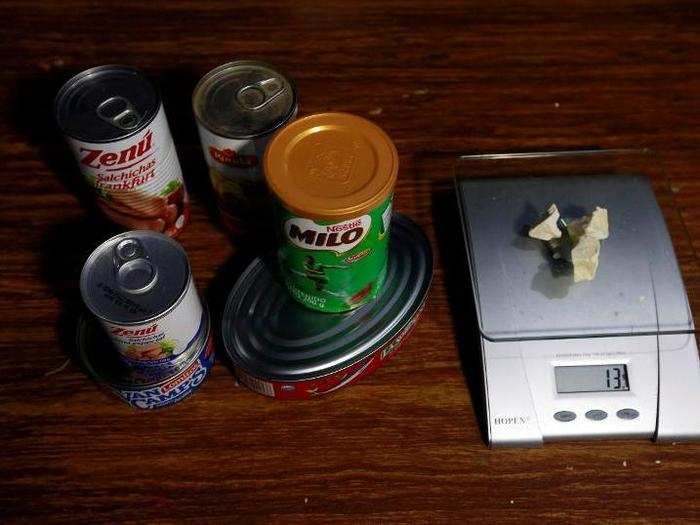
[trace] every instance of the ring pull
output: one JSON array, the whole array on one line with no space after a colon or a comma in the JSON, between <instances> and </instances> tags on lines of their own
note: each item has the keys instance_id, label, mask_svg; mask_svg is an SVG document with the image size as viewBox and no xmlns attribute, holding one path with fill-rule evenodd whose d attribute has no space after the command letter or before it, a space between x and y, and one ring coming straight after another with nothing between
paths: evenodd
<instances>
[{"instance_id":1,"label":"ring pull","mask_svg":"<svg viewBox=\"0 0 700 525\"><path fill-rule=\"evenodd\" d=\"M115 269L117 276L117 281L122 289L127 292L136 294L146 292L154 286L157 280L157 270L151 262L150 257L139 240L131 238L126 238L119 242L114 248L113 252Z\"/></svg>"},{"instance_id":2,"label":"ring pull","mask_svg":"<svg viewBox=\"0 0 700 525\"><path fill-rule=\"evenodd\" d=\"M137 127L141 121L141 116L139 113L128 100L120 96L114 96L105 100L97 107L96 112L99 117L104 121L120 129L127 131L131 130Z\"/></svg>"},{"instance_id":3,"label":"ring pull","mask_svg":"<svg viewBox=\"0 0 700 525\"><path fill-rule=\"evenodd\" d=\"M246 109L251 110L258 110L272 101L284 92L284 84L279 78L271 78L241 87L236 94L236 98L239 104Z\"/></svg>"}]
</instances>

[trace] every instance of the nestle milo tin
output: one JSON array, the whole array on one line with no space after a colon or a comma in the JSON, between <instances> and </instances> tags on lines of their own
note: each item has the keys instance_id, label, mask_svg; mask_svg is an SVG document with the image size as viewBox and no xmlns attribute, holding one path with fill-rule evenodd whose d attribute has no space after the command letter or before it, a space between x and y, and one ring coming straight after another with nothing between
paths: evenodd
<instances>
[{"instance_id":1,"label":"nestle milo tin","mask_svg":"<svg viewBox=\"0 0 700 525\"><path fill-rule=\"evenodd\" d=\"M188 351L199 336L200 328L206 315L194 284L187 255L178 243L164 234L145 230L137 230L116 235L96 248L84 264L80 281L81 294L87 307L101 322L123 361L128 365L139 368L156 368L168 371L180 370L183 361L189 360Z\"/></svg>"},{"instance_id":2,"label":"nestle milo tin","mask_svg":"<svg viewBox=\"0 0 700 525\"><path fill-rule=\"evenodd\" d=\"M398 168L398 155L392 140L378 126L360 117L342 113L324 113L304 117L282 128L269 143L264 159L264 172L269 187L277 201L278 256L285 285L296 300L309 308L324 312L342 312L354 309L375 299L385 279L393 194Z\"/></svg>"},{"instance_id":3,"label":"nestle milo tin","mask_svg":"<svg viewBox=\"0 0 700 525\"><path fill-rule=\"evenodd\" d=\"M83 316L78 327L78 348L81 361L91 377L107 390L112 392L132 407L142 409L154 409L166 407L181 401L190 395L204 382L215 360L209 316L206 314L199 329L197 338L193 343L191 351L187 351L188 359L177 369L161 376L154 376L144 371L126 365L114 351L113 346L107 333L94 319Z\"/></svg>"},{"instance_id":4,"label":"nestle milo tin","mask_svg":"<svg viewBox=\"0 0 700 525\"><path fill-rule=\"evenodd\" d=\"M308 399L327 394L354 383L367 376L395 355L415 326L424 306L429 291L433 268L430 244L419 227L397 213L392 220L392 232L386 278L380 289L376 300L350 312L329 314L313 311L293 300L262 259L254 260L234 285L225 308L222 325L223 343L240 381L255 392L278 399Z\"/></svg>"},{"instance_id":5,"label":"nestle milo tin","mask_svg":"<svg viewBox=\"0 0 700 525\"><path fill-rule=\"evenodd\" d=\"M205 75L194 89L192 101L202 147L223 223L235 234L247 234L252 226L261 224L261 213L269 209L267 192L261 173L261 160L271 134L286 123L295 118L297 111L297 92L291 81L274 67L257 61L236 61L221 65Z\"/></svg>"}]
</instances>

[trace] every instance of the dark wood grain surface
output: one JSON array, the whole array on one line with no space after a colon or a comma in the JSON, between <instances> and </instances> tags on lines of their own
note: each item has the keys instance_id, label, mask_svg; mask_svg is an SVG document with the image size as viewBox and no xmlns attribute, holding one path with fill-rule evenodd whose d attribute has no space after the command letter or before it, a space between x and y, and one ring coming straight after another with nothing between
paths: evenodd
<instances>
[{"instance_id":1,"label":"dark wood grain surface","mask_svg":"<svg viewBox=\"0 0 700 525\"><path fill-rule=\"evenodd\" d=\"M478 393L468 387L476 349L451 185L457 154L558 149L650 147L663 157L673 196L664 211L682 216L673 231L697 322L700 312L700 11L696 3L592 0L447 2L291 2L285 1L39 2L5 1L0 6L0 247L0 521L168 522L235 521L285 522L385 520L407 522L700 522L700 445L658 445L641 441L561 443L530 450L487 450L477 424ZM78 171L49 116L55 91L70 74L103 63L125 63L141 68L159 83L193 201L193 221L180 239L189 254L198 286L217 311L249 254L215 225L210 187L190 110L190 93L198 78L213 66L237 58L260 59L279 65L297 81L302 114L336 109L366 116L381 125L395 141L402 161L395 206L426 228L436 254L435 280L426 310L410 341L391 363L357 385L313 402L276 402L241 388L221 363L194 397L172 408L153 413L134 412L97 388L73 360L75 315L81 309L76 282L84 258L97 243L116 231L93 210ZM687 230L692 242L679 241Z\"/></svg>"}]
</instances>

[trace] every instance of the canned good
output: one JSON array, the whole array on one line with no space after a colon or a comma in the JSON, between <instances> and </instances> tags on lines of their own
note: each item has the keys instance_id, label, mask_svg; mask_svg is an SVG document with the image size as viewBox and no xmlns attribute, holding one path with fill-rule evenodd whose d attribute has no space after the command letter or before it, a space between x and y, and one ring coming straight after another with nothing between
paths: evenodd
<instances>
[{"instance_id":1,"label":"canned good","mask_svg":"<svg viewBox=\"0 0 700 525\"><path fill-rule=\"evenodd\" d=\"M230 293L224 313L222 327L223 342L240 381L256 392L279 399L307 399L330 393L355 382L371 373L396 353L416 323L425 303L432 277L432 254L429 242L419 227L403 216L396 214L392 222L392 235L386 279L376 300L348 313L326 314L309 310L290 298L261 259L256 259L239 278Z\"/></svg>"},{"instance_id":2,"label":"canned good","mask_svg":"<svg viewBox=\"0 0 700 525\"><path fill-rule=\"evenodd\" d=\"M123 66L107 65L89 69L73 77L59 91L55 100L55 116L84 176L95 191L98 205L111 220L129 229L148 229L174 236L180 233L189 220L189 201L176 151L160 97L154 86L137 70Z\"/></svg>"},{"instance_id":3,"label":"canned good","mask_svg":"<svg viewBox=\"0 0 700 525\"><path fill-rule=\"evenodd\" d=\"M339 113L324 113L302 118L283 128L270 142L264 158L264 170L269 187L277 199L277 228L280 239L278 254L284 282L294 298L309 308L325 312L342 312L356 308L375 299L385 277L393 192L398 170L398 154L391 140L379 127L360 117Z\"/></svg>"},{"instance_id":4,"label":"canned good","mask_svg":"<svg viewBox=\"0 0 700 525\"><path fill-rule=\"evenodd\" d=\"M200 335L189 354L189 358L180 368L165 376L156 379L125 365L118 357L114 351L109 337L102 327L91 318L83 317L78 327L78 347L81 360L90 375L104 387L133 407L141 409L151 409L162 408L181 401L195 391L204 381L214 363L215 355L209 318L206 314L199 331Z\"/></svg>"},{"instance_id":5,"label":"canned good","mask_svg":"<svg viewBox=\"0 0 700 525\"><path fill-rule=\"evenodd\" d=\"M178 243L165 235L145 230L121 233L104 242L89 256L82 270L80 282L81 294L87 307L101 322L125 364L141 369L156 368L166 371L179 370L188 357L187 351L197 339L199 330L206 315L195 287L186 253Z\"/></svg>"},{"instance_id":6,"label":"canned good","mask_svg":"<svg viewBox=\"0 0 700 525\"><path fill-rule=\"evenodd\" d=\"M208 73L200 80L193 93L193 109L197 121L201 143L223 223L236 234L247 233L252 225L264 223L259 215L269 208L267 191L261 173L261 159L271 134L280 127L295 118L298 106L296 89L289 79L269 65L253 61L236 61L219 66Z\"/></svg>"}]
</instances>

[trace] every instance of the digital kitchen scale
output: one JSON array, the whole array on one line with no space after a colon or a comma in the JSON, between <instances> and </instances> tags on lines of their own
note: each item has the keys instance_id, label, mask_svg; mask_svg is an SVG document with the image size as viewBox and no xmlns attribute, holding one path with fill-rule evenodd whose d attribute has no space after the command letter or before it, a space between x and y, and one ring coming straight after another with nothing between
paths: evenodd
<instances>
[{"instance_id":1,"label":"digital kitchen scale","mask_svg":"<svg viewBox=\"0 0 700 525\"><path fill-rule=\"evenodd\" d=\"M604 151L598 152L546 153L460 157L456 179L481 342L489 446L537 446L546 441L603 438L647 438L662 442L700 439L700 366L691 311L666 224L656 200L651 178L644 172L624 167L642 165L650 152ZM551 203L557 203L563 217L578 217L600 206L608 208L610 235L602 244L597 275L593 281L574 283L571 272L558 273L543 242L527 237L527 232Z\"/></svg>"}]
</instances>

